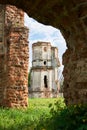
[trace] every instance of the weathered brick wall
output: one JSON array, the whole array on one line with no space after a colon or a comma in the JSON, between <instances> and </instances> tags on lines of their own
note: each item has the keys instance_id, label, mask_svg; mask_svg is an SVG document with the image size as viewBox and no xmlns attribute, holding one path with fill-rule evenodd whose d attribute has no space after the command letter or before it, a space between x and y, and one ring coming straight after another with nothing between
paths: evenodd
<instances>
[{"instance_id":1,"label":"weathered brick wall","mask_svg":"<svg viewBox=\"0 0 87 130\"><path fill-rule=\"evenodd\" d=\"M24 26L24 12L20 9L18 9L14 6L7 5L6 7L5 16L5 22L6 26L10 26L19 27L20 25L20 27Z\"/></svg>"},{"instance_id":2,"label":"weathered brick wall","mask_svg":"<svg viewBox=\"0 0 87 130\"><path fill-rule=\"evenodd\" d=\"M65 37L67 40L67 44L68 48L65 53L63 57L64 71L63 70L64 80L64 94L65 100L67 104L78 104L78 103L82 104L87 103L87 45L86 40L87 42L85 35L86 32L87 34L87 30L83 30L86 28L84 28L85 26L84 22L78 23L79 26L76 26L78 25L74 23L71 27L70 25L68 29L67 27L67 32L65 36ZM74 32L73 34L71 33Z\"/></svg>"},{"instance_id":3,"label":"weathered brick wall","mask_svg":"<svg viewBox=\"0 0 87 130\"><path fill-rule=\"evenodd\" d=\"M4 15L5 9L4 11L4 6L2 5L0 5L0 106L3 104L4 96L6 88L7 80L6 76L7 78L6 66L6 53L5 55L6 51L6 50L4 42L4 30L3 32L4 28L4 19L5 21Z\"/></svg>"},{"instance_id":4,"label":"weathered brick wall","mask_svg":"<svg viewBox=\"0 0 87 130\"><path fill-rule=\"evenodd\" d=\"M0 106L11 107L18 107L16 108L23 107L27 107L28 103L28 63L29 55L28 57L29 52L28 47L28 40L27 42L28 36L28 31L27 27L24 26L24 13L23 11L16 8L17 7L7 5L6 8L2 8L5 10L5 26L4 31L4 43L3 41L5 51L3 55L0 55Z\"/></svg>"},{"instance_id":5,"label":"weathered brick wall","mask_svg":"<svg viewBox=\"0 0 87 130\"><path fill-rule=\"evenodd\" d=\"M6 66L5 67L6 62L5 64L6 60L5 62L5 56L4 55L0 55L0 106L4 105L3 104L4 98L5 98L5 94L7 86L7 81L8 83L6 76L7 78L7 73L5 68Z\"/></svg>"},{"instance_id":6,"label":"weathered brick wall","mask_svg":"<svg viewBox=\"0 0 87 130\"><path fill-rule=\"evenodd\" d=\"M28 78L28 44L27 40L28 36L28 29L24 27L19 28L17 27L18 28L14 27L16 28L11 28L9 33L8 40L9 38L9 43L7 44L9 44L7 60L8 64L8 80L7 97L8 101L10 106L12 107L16 106L19 107L21 106L26 107L28 102L28 84L27 86Z\"/></svg>"}]
</instances>

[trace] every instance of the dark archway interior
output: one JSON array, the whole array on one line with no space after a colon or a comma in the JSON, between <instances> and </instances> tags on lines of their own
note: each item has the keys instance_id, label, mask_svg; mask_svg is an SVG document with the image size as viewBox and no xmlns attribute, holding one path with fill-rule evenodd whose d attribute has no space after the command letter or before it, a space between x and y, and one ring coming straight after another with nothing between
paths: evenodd
<instances>
[{"instance_id":1,"label":"dark archway interior","mask_svg":"<svg viewBox=\"0 0 87 130\"><path fill-rule=\"evenodd\" d=\"M45 74L44 79L44 87L47 88L48 88L47 81L47 76Z\"/></svg>"},{"instance_id":2,"label":"dark archway interior","mask_svg":"<svg viewBox=\"0 0 87 130\"><path fill-rule=\"evenodd\" d=\"M65 39L66 39L67 45L68 48L63 56L63 63L65 67L63 72L64 78L64 94L65 100L67 104L71 104L86 103L87 101L87 23L87 4L86 0L78 0L80 1L72 0L65 0L67 1L61 0L50 0L50 2L47 0L41 1L43 0L35 0L34 2L31 0L17 0L19 1L11 0L1 0L0 3L1 4L9 4L17 6L17 7L22 9L30 16L31 16L40 22L44 23L45 24L51 25L55 27L60 29Z\"/></svg>"}]
</instances>

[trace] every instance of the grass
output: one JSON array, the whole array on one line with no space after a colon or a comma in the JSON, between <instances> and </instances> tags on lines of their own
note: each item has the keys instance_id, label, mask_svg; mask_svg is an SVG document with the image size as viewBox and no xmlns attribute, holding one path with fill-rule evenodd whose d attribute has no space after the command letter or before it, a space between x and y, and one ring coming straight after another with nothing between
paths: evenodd
<instances>
[{"instance_id":1,"label":"grass","mask_svg":"<svg viewBox=\"0 0 87 130\"><path fill-rule=\"evenodd\" d=\"M63 98L53 98L51 99L29 99L29 104L28 108L24 110L25 109L19 109L21 110L15 109L6 109L0 108L0 130L87 130L87 104L82 105L82 104L67 106L65 104Z\"/></svg>"},{"instance_id":2,"label":"grass","mask_svg":"<svg viewBox=\"0 0 87 130\"><path fill-rule=\"evenodd\" d=\"M26 110L20 109L22 110L14 109L6 109L0 108L0 130L35 130L35 128L38 123L40 119L40 116L44 114L45 115L49 117L50 115L50 108L48 107L50 103L53 103L58 99L54 98L52 99L29 99L29 105L27 109Z\"/></svg>"},{"instance_id":3,"label":"grass","mask_svg":"<svg viewBox=\"0 0 87 130\"><path fill-rule=\"evenodd\" d=\"M34 130L87 130L87 104L78 104L66 106L63 100L61 100L63 99L59 100L53 103L55 104L51 105L50 106L50 116L43 116L45 115L41 116L41 117L38 124L37 125L36 129Z\"/></svg>"}]
</instances>

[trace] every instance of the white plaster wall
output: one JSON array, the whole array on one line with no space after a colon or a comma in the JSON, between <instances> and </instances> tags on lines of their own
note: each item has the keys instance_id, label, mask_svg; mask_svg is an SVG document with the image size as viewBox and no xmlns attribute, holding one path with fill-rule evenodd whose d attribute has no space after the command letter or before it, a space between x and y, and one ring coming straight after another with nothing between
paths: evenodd
<instances>
[{"instance_id":1,"label":"white plaster wall","mask_svg":"<svg viewBox=\"0 0 87 130\"><path fill-rule=\"evenodd\" d=\"M58 58L58 50L59 49L55 48L55 58Z\"/></svg>"},{"instance_id":2,"label":"white plaster wall","mask_svg":"<svg viewBox=\"0 0 87 130\"><path fill-rule=\"evenodd\" d=\"M38 59L34 61L33 60L32 66L34 67L41 66L41 64L39 60Z\"/></svg>"},{"instance_id":3,"label":"white plaster wall","mask_svg":"<svg viewBox=\"0 0 87 130\"><path fill-rule=\"evenodd\" d=\"M51 66L51 51L51 47L49 46L36 46L34 47L33 48L33 54L32 58L33 56L32 60L33 58L33 63L31 64L35 67L36 66ZM44 51L44 47L48 48L46 49L48 50ZM44 61L46 61L46 65L44 65ZM50 60L50 61L48 61L46 60Z\"/></svg>"},{"instance_id":4,"label":"white plaster wall","mask_svg":"<svg viewBox=\"0 0 87 130\"><path fill-rule=\"evenodd\" d=\"M48 43L47 45L39 46L34 46L33 49L32 62L33 60L32 65L33 67L40 66L49 66L53 65L51 63L51 47ZM46 65L44 63L44 61L46 61ZM43 49L46 48L46 51Z\"/></svg>"},{"instance_id":5,"label":"white plaster wall","mask_svg":"<svg viewBox=\"0 0 87 130\"><path fill-rule=\"evenodd\" d=\"M50 67L51 67L51 61L47 61L47 66Z\"/></svg>"},{"instance_id":6,"label":"white plaster wall","mask_svg":"<svg viewBox=\"0 0 87 130\"><path fill-rule=\"evenodd\" d=\"M54 85L55 75L54 70L52 70L52 88L54 88L54 87L55 83Z\"/></svg>"},{"instance_id":7,"label":"white plaster wall","mask_svg":"<svg viewBox=\"0 0 87 130\"><path fill-rule=\"evenodd\" d=\"M42 59L42 47L40 46L37 46L33 47L33 51L32 49L33 53L32 56L32 60L41 59Z\"/></svg>"},{"instance_id":8,"label":"white plaster wall","mask_svg":"<svg viewBox=\"0 0 87 130\"><path fill-rule=\"evenodd\" d=\"M42 59L51 59L51 46L43 46L42 49ZM46 51L44 51L44 47L46 47Z\"/></svg>"},{"instance_id":9,"label":"white plaster wall","mask_svg":"<svg viewBox=\"0 0 87 130\"><path fill-rule=\"evenodd\" d=\"M32 76L32 84L31 82L32 86L31 86L33 89L34 91L36 88L40 88L41 84L41 78L40 80L41 75L40 71L35 71L33 70L31 74Z\"/></svg>"},{"instance_id":10,"label":"white plaster wall","mask_svg":"<svg viewBox=\"0 0 87 130\"><path fill-rule=\"evenodd\" d=\"M55 73L54 71L55 75L55 80L58 80L58 68L57 67L54 69Z\"/></svg>"},{"instance_id":11,"label":"white plaster wall","mask_svg":"<svg viewBox=\"0 0 87 130\"><path fill-rule=\"evenodd\" d=\"M52 76L52 70L47 71L50 72L48 74L49 84L50 90L52 90L53 82L52 83L52 78L53 74Z\"/></svg>"},{"instance_id":12,"label":"white plaster wall","mask_svg":"<svg viewBox=\"0 0 87 130\"><path fill-rule=\"evenodd\" d=\"M43 91L44 87L44 77L46 74L47 78L47 84L49 89L51 90L52 88L52 70L48 70L46 71L41 71L41 87Z\"/></svg>"},{"instance_id":13,"label":"white plaster wall","mask_svg":"<svg viewBox=\"0 0 87 130\"><path fill-rule=\"evenodd\" d=\"M31 86L33 89L34 90L37 88L41 88L39 89L44 90L44 77L46 74L47 78L47 84L49 89L51 90L53 85L53 79L52 81L53 75L53 71L51 70L43 71L45 70L41 71L35 71L33 70L31 74L32 81L31 82Z\"/></svg>"},{"instance_id":14,"label":"white plaster wall","mask_svg":"<svg viewBox=\"0 0 87 130\"><path fill-rule=\"evenodd\" d=\"M36 46L37 45L33 46L33 61L32 63L34 68L32 74L33 72L32 76L33 74L32 81L33 79L32 83L32 87L34 91L36 88L40 88L40 90L45 91L43 90L47 88L44 87L44 77L46 74L47 78L47 84L50 91L53 90L51 89L57 90L58 85L57 87L58 73L58 51L55 47L51 47L50 44L39 44ZM51 67L54 69L50 70L52 69L48 69L45 67ZM44 64L44 61L46 61L46 64ZM38 67L38 72L37 70Z\"/></svg>"},{"instance_id":15,"label":"white plaster wall","mask_svg":"<svg viewBox=\"0 0 87 130\"><path fill-rule=\"evenodd\" d=\"M53 74L53 86L52 86L54 90L57 90L58 86L59 85L55 83L58 81L58 69L59 68L55 67L52 72L53 72L52 76Z\"/></svg>"}]
</instances>

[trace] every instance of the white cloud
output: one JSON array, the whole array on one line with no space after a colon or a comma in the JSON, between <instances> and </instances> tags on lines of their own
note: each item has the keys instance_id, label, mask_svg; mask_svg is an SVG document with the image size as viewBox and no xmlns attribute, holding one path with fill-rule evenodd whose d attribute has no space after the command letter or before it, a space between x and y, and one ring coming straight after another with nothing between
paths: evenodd
<instances>
[{"instance_id":1,"label":"white cloud","mask_svg":"<svg viewBox=\"0 0 87 130\"><path fill-rule=\"evenodd\" d=\"M25 15L25 24L28 28L29 26L29 41L30 45L29 43L30 47L30 60L32 60L32 56L31 52L32 54L32 50L31 46L32 48L32 43L34 43L38 41L46 41L51 42L52 45L58 47L59 53L59 58L62 65L62 57L62 56L66 49L66 43L63 37L60 32L61 31L51 26L47 26L40 23L39 23L32 18L28 17L26 13ZM61 69L62 71L63 67L64 66L61 66L60 70Z\"/></svg>"}]
</instances>

